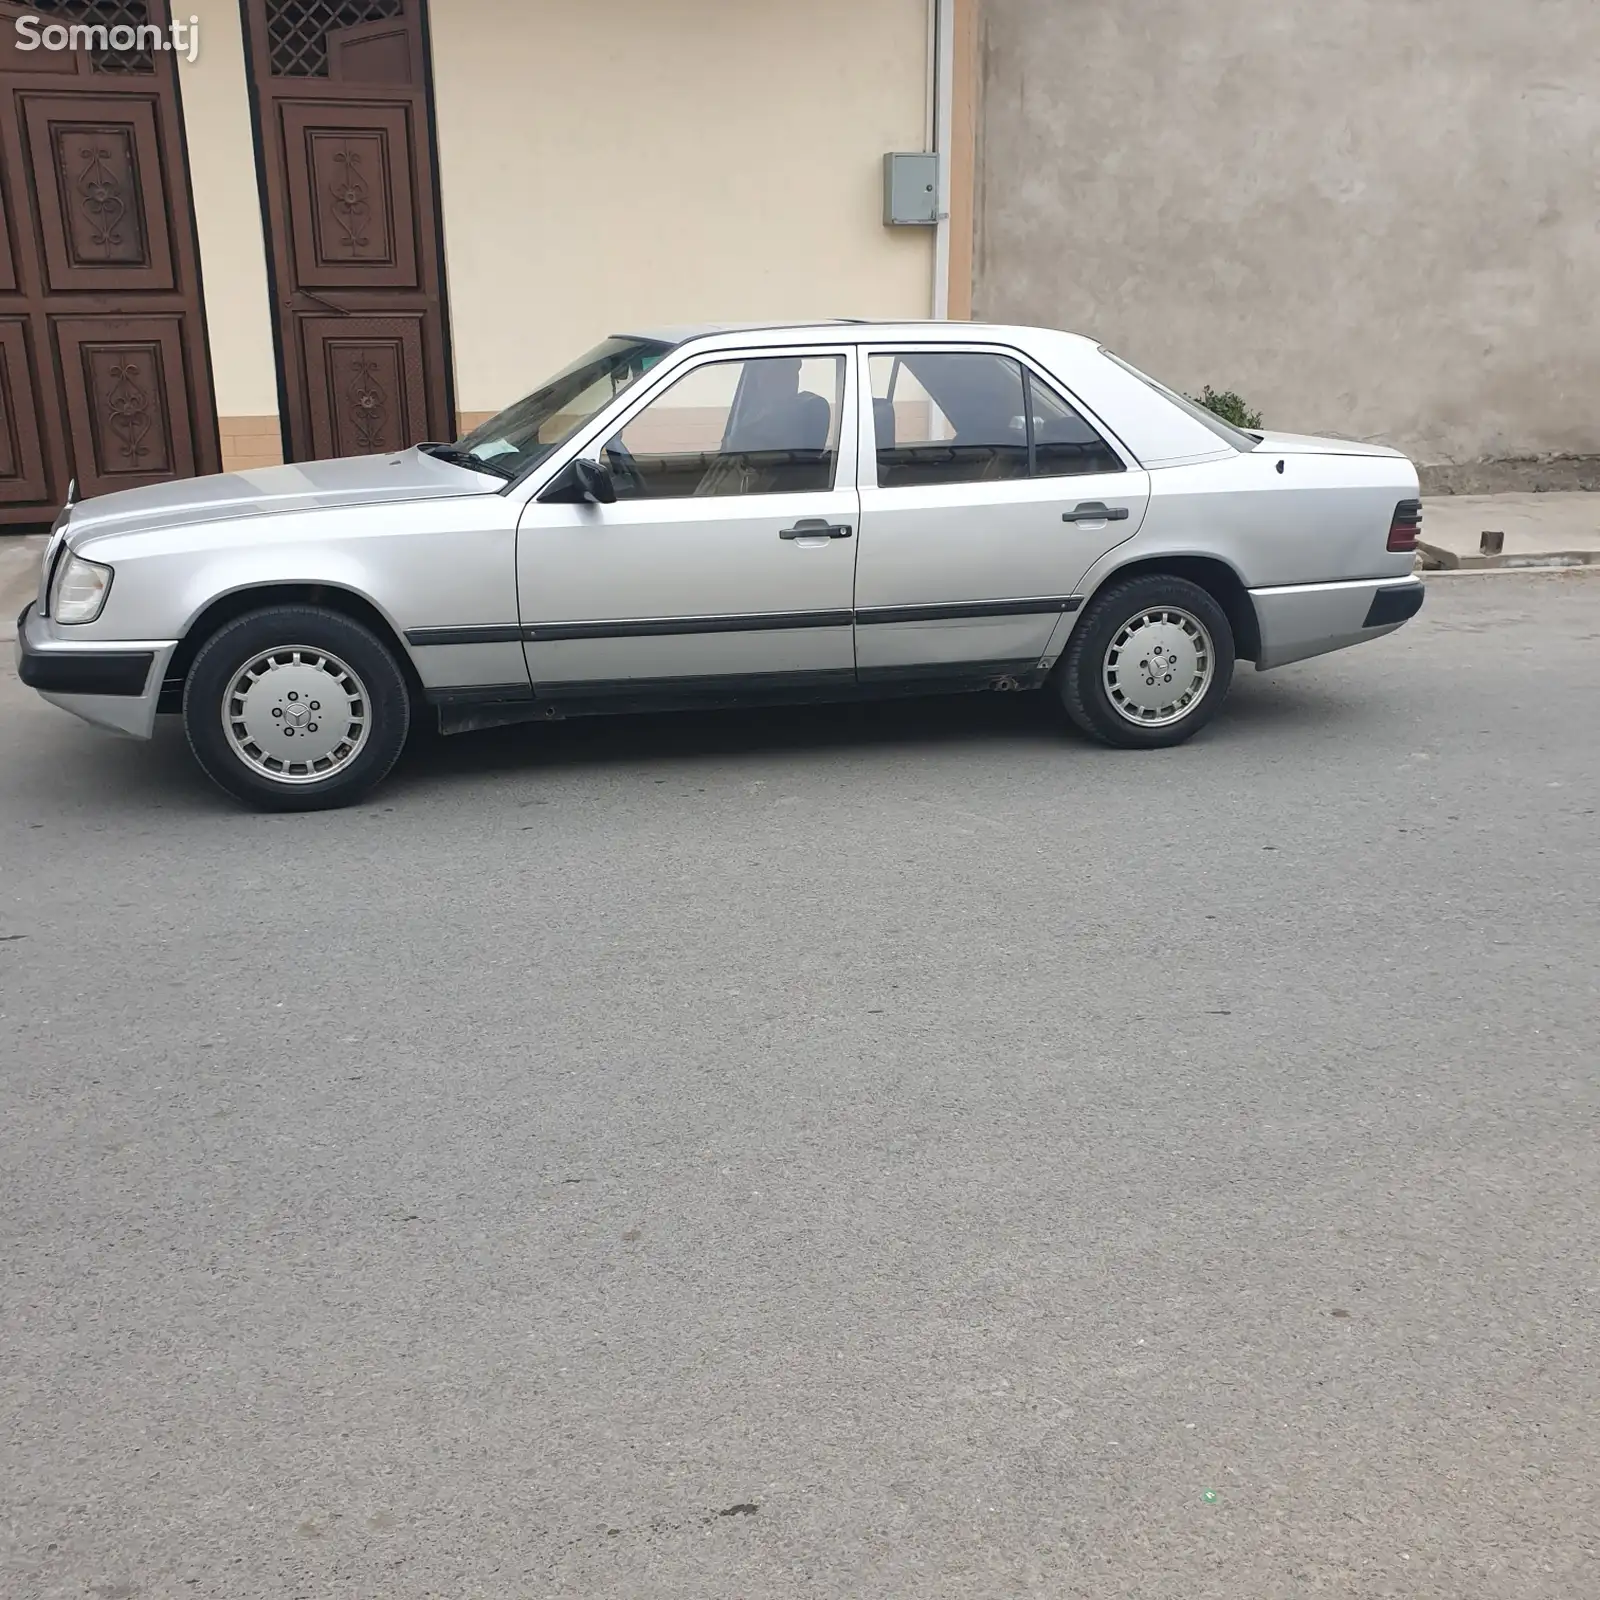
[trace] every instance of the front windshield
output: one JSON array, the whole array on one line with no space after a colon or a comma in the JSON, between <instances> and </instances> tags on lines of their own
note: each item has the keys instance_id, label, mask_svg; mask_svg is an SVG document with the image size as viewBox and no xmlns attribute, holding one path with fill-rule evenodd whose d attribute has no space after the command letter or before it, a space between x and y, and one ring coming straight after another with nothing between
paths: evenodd
<instances>
[{"instance_id":1,"label":"front windshield","mask_svg":"<svg viewBox=\"0 0 1600 1600\"><path fill-rule=\"evenodd\" d=\"M611 337L556 374L544 384L462 437L453 448L484 462L491 462L507 476L517 476L538 463L588 422L667 353L672 346L656 341L633 337Z\"/></svg>"}]
</instances>

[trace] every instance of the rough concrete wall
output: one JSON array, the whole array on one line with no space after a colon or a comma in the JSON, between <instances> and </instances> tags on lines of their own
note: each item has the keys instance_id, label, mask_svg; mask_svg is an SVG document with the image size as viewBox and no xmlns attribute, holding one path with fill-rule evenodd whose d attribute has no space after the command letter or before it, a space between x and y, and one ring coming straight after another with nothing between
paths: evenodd
<instances>
[{"instance_id":1,"label":"rough concrete wall","mask_svg":"<svg viewBox=\"0 0 1600 1600\"><path fill-rule=\"evenodd\" d=\"M1396 442L1424 462L1463 462L1549 453L1600 454L1600 2L1591 0L985 0L975 316L1036 322L1092 333L1169 383L1237 389L1276 426Z\"/></svg>"}]
</instances>

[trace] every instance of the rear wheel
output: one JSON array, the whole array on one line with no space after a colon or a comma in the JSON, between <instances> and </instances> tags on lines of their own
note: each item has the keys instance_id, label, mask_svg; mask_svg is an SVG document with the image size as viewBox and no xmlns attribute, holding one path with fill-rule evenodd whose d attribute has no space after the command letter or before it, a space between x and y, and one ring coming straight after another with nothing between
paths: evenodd
<instances>
[{"instance_id":1,"label":"rear wheel","mask_svg":"<svg viewBox=\"0 0 1600 1600\"><path fill-rule=\"evenodd\" d=\"M370 629L338 612L314 606L276 606L252 612L225 625L199 650L185 683L183 716L190 747L203 770L224 790L261 810L312 810L346 805L366 795L388 774L406 741L410 708L406 682L392 653Z\"/></svg>"},{"instance_id":2,"label":"rear wheel","mask_svg":"<svg viewBox=\"0 0 1600 1600\"><path fill-rule=\"evenodd\" d=\"M1192 736L1214 716L1228 692L1235 662L1234 638L1225 612L1209 592L1187 579L1156 573L1114 582L1095 596L1072 634L1059 672L1058 686L1067 714L1080 729L1106 744L1130 748L1158 748L1178 744Z\"/></svg>"}]
</instances>

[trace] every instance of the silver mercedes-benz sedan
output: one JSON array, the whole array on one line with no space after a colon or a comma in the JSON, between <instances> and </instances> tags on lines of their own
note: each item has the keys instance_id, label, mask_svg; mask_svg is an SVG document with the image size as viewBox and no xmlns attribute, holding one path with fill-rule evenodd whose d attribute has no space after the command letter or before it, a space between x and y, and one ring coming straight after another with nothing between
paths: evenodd
<instances>
[{"instance_id":1,"label":"silver mercedes-benz sedan","mask_svg":"<svg viewBox=\"0 0 1600 1600\"><path fill-rule=\"evenodd\" d=\"M430 717L446 732L589 713L973 690L1044 689L1078 728L1110 746L1161 748L1193 736L1220 708L1238 658L1263 670L1389 633L1419 611L1424 592L1412 569L1420 519L1417 472L1399 452L1361 442L1237 430L1083 337L1035 328L838 321L812 325L680 329L613 336L464 438L392 455L285 466L121 492L66 508L46 552L38 599L21 617L17 649L21 680L91 723L147 739L160 713L181 714L197 762L226 791L258 807L312 810L366 795L391 769L415 720Z\"/></svg>"}]
</instances>

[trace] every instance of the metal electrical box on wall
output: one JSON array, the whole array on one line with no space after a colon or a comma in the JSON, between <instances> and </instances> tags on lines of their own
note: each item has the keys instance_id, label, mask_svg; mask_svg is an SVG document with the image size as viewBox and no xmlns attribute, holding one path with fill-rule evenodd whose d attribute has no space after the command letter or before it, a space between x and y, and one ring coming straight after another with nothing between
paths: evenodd
<instances>
[{"instance_id":1,"label":"metal electrical box on wall","mask_svg":"<svg viewBox=\"0 0 1600 1600\"><path fill-rule=\"evenodd\" d=\"M889 152L883 156L884 180L884 207L883 220L886 225L932 225L938 220L938 154L930 152Z\"/></svg>"}]
</instances>

